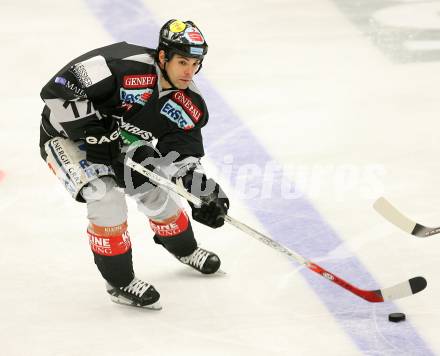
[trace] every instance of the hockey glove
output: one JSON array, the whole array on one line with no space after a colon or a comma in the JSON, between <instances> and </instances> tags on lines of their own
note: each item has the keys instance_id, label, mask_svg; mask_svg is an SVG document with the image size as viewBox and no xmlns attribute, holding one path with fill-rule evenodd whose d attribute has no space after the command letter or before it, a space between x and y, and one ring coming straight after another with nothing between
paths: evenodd
<instances>
[{"instance_id":1,"label":"hockey glove","mask_svg":"<svg viewBox=\"0 0 440 356\"><path fill-rule=\"evenodd\" d=\"M219 185L212 179L207 179L206 175L191 169L186 175L180 178L184 187L191 193L198 197L202 200L202 204L199 208L190 202L189 203L192 209L192 216L194 220L199 222L212 228L217 228L223 226L225 216L229 208L229 200Z\"/></svg>"},{"instance_id":2,"label":"hockey glove","mask_svg":"<svg viewBox=\"0 0 440 356\"><path fill-rule=\"evenodd\" d=\"M86 158L88 162L104 164L110 166L119 157L122 144L122 141L120 135L119 126L116 120L111 118L104 118L104 119L92 121L86 126L84 131L86 151Z\"/></svg>"}]
</instances>

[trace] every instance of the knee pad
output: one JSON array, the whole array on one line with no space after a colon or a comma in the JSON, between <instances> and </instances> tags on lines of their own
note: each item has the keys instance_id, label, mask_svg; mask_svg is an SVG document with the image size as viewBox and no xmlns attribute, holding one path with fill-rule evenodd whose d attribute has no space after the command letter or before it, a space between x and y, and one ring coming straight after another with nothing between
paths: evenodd
<instances>
[{"instance_id":1,"label":"knee pad","mask_svg":"<svg viewBox=\"0 0 440 356\"><path fill-rule=\"evenodd\" d=\"M90 246L94 256L94 260L103 278L107 280L112 285L116 287L120 287L128 285L134 277L132 258L132 254L130 238L127 229L127 223L109 227L95 225L91 224L87 230Z\"/></svg>"},{"instance_id":2,"label":"knee pad","mask_svg":"<svg viewBox=\"0 0 440 356\"><path fill-rule=\"evenodd\" d=\"M177 216L167 221L158 222L150 219L150 226L155 233L154 240L157 244L160 244L171 253L177 256L189 256L197 247L197 243L195 239L191 224L185 211L181 210Z\"/></svg>"},{"instance_id":3,"label":"knee pad","mask_svg":"<svg viewBox=\"0 0 440 356\"><path fill-rule=\"evenodd\" d=\"M103 188L104 194L98 199L87 199L87 208L88 212L87 216L91 224L98 226L116 226L124 223L127 219L127 207L124 193L117 189L117 185L113 178L109 177L104 177L98 181L105 186Z\"/></svg>"}]
</instances>

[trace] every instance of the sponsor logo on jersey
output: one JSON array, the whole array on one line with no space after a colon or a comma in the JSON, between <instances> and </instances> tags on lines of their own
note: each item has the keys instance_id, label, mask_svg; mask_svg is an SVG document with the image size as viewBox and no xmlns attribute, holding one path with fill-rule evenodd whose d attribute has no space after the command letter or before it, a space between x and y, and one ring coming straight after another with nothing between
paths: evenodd
<instances>
[{"instance_id":1,"label":"sponsor logo on jersey","mask_svg":"<svg viewBox=\"0 0 440 356\"><path fill-rule=\"evenodd\" d=\"M152 133L141 129L131 124L125 122L119 127L123 130L129 133L131 133L141 137L143 139L147 141L150 141L155 139L155 138Z\"/></svg>"},{"instance_id":2,"label":"sponsor logo on jersey","mask_svg":"<svg viewBox=\"0 0 440 356\"><path fill-rule=\"evenodd\" d=\"M185 95L182 91L177 91L172 95L172 99L181 106L182 106L186 113L191 117L193 122L197 123L199 121L202 114L202 111L194 104L193 103L189 97Z\"/></svg>"},{"instance_id":3,"label":"sponsor logo on jersey","mask_svg":"<svg viewBox=\"0 0 440 356\"><path fill-rule=\"evenodd\" d=\"M193 122L183 108L175 102L173 100L169 99L164 105L161 110L160 113L167 117L168 119L177 124L178 127L185 130L191 129L195 126Z\"/></svg>"},{"instance_id":4,"label":"sponsor logo on jersey","mask_svg":"<svg viewBox=\"0 0 440 356\"><path fill-rule=\"evenodd\" d=\"M133 106L134 105L129 103L123 102L121 106L119 107L122 109L126 112L130 111L132 108Z\"/></svg>"},{"instance_id":5,"label":"sponsor logo on jersey","mask_svg":"<svg viewBox=\"0 0 440 356\"><path fill-rule=\"evenodd\" d=\"M134 104L134 103L139 104L143 106L148 101L154 91L151 89L128 89L120 88L120 98L122 102Z\"/></svg>"},{"instance_id":6,"label":"sponsor logo on jersey","mask_svg":"<svg viewBox=\"0 0 440 356\"><path fill-rule=\"evenodd\" d=\"M84 89L80 88L73 83L72 83L69 81L66 82L65 87L71 90L77 96L84 96L85 94L85 93Z\"/></svg>"},{"instance_id":7,"label":"sponsor logo on jersey","mask_svg":"<svg viewBox=\"0 0 440 356\"><path fill-rule=\"evenodd\" d=\"M75 76L78 80L81 85L86 88L92 85L93 83L87 72L87 71L84 65L80 63L78 63L71 68L71 71Z\"/></svg>"},{"instance_id":8,"label":"sponsor logo on jersey","mask_svg":"<svg viewBox=\"0 0 440 356\"><path fill-rule=\"evenodd\" d=\"M84 89L80 88L75 84L70 82L70 81L63 77L56 77L54 81L57 84L63 85L63 86L72 91L75 95L79 97L81 96L85 96L85 93Z\"/></svg>"},{"instance_id":9,"label":"sponsor logo on jersey","mask_svg":"<svg viewBox=\"0 0 440 356\"><path fill-rule=\"evenodd\" d=\"M66 85L67 81L68 80L63 77L56 77L54 81L55 81L55 83L63 85Z\"/></svg>"},{"instance_id":10,"label":"sponsor logo on jersey","mask_svg":"<svg viewBox=\"0 0 440 356\"><path fill-rule=\"evenodd\" d=\"M126 88L154 88L156 84L157 79L157 75L155 74L143 74L139 75L128 75L123 77L123 87Z\"/></svg>"},{"instance_id":11,"label":"sponsor logo on jersey","mask_svg":"<svg viewBox=\"0 0 440 356\"><path fill-rule=\"evenodd\" d=\"M97 137L93 136L87 136L85 139L86 142L90 144L98 144L109 143L118 139L120 135L120 132L117 130L113 131L108 137L104 135L102 136L98 139Z\"/></svg>"}]
</instances>

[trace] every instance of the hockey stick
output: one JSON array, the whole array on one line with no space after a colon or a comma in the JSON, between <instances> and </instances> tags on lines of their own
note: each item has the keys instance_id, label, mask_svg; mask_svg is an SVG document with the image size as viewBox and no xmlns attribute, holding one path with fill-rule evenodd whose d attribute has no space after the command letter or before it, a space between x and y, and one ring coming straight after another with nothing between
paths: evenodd
<instances>
[{"instance_id":1,"label":"hockey stick","mask_svg":"<svg viewBox=\"0 0 440 356\"><path fill-rule=\"evenodd\" d=\"M356 287L295 252L283 246L277 242L248 226L231 217L226 214L225 221L254 238L274 249L292 258L297 262L332 282L369 302L381 302L394 300L410 296L419 292L425 289L427 285L425 278L421 277L415 277L403 282L388 288L375 290L364 290ZM145 168L141 165L135 162L131 158L127 158L125 164L132 169L146 177L157 185L170 190L196 205L201 205L201 200L187 191L183 186L174 184L173 182Z\"/></svg>"},{"instance_id":2,"label":"hockey stick","mask_svg":"<svg viewBox=\"0 0 440 356\"><path fill-rule=\"evenodd\" d=\"M384 197L378 198L373 205L374 209L383 217L388 221L411 235L423 238L431 236L440 233L440 227L427 227L418 223L410 219L399 211Z\"/></svg>"}]
</instances>

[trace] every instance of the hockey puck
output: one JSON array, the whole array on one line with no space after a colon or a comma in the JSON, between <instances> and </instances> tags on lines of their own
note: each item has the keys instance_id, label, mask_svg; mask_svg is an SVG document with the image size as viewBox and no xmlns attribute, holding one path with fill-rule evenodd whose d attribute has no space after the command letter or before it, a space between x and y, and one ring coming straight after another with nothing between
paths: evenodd
<instances>
[{"instance_id":1,"label":"hockey puck","mask_svg":"<svg viewBox=\"0 0 440 356\"><path fill-rule=\"evenodd\" d=\"M404 321L406 319L406 315L403 313L390 313L388 317L389 321L393 322L397 322Z\"/></svg>"}]
</instances>

